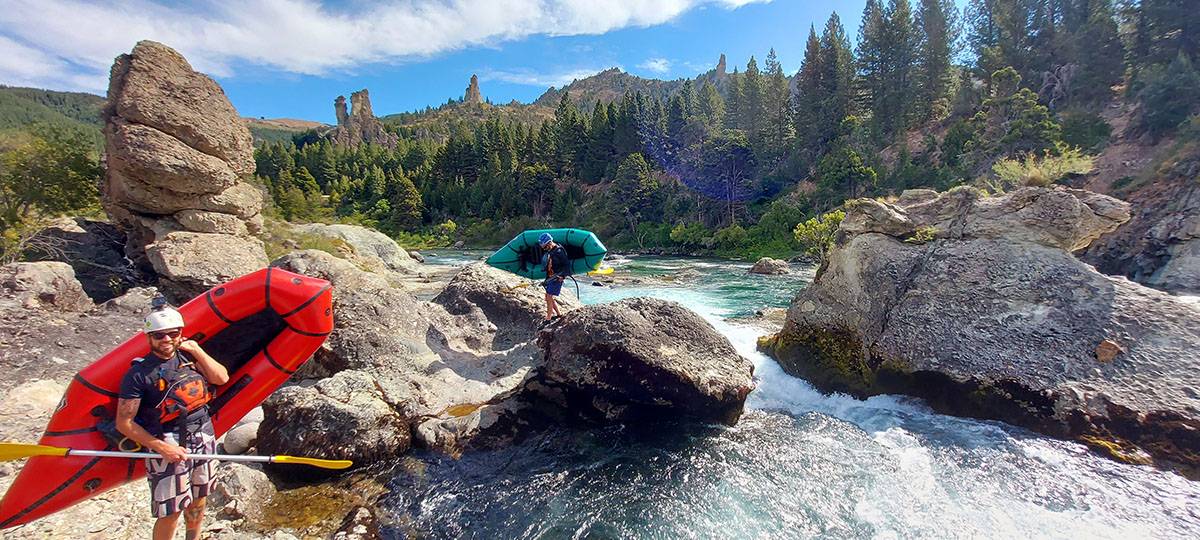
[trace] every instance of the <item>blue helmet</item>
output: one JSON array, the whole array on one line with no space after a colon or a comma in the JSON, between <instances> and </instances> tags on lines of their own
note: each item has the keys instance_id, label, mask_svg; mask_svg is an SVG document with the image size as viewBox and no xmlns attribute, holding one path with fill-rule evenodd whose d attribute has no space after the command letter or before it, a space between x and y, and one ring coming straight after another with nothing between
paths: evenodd
<instances>
[{"instance_id":1,"label":"blue helmet","mask_svg":"<svg viewBox=\"0 0 1200 540\"><path fill-rule=\"evenodd\" d=\"M544 246L552 242L552 238L551 234L547 233L542 233L539 237L538 242L540 246Z\"/></svg>"}]
</instances>

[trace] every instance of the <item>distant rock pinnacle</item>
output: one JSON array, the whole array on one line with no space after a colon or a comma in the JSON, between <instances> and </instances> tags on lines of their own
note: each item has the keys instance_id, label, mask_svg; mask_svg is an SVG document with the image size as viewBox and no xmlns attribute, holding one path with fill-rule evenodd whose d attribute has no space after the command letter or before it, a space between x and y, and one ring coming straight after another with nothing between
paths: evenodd
<instances>
[{"instance_id":1,"label":"distant rock pinnacle","mask_svg":"<svg viewBox=\"0 0 1200 540\"><path fill-rule=\"evenodd\" d=\"M473 104L477 105L482 103L482 99L478 84L478 80L477 76L473 74L471 77L469 85L466 90L464 97L464 102L468 104Z\"/></svg>"}]
</instances>

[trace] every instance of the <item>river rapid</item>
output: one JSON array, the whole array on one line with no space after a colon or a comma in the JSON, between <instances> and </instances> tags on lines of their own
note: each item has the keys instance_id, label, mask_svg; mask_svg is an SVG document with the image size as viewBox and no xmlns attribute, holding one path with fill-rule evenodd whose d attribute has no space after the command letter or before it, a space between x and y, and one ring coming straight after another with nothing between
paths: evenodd
<instances>
[{"instance_id":1,"label":"river rapid","mask_svg":"<svg viewBox=\"0 0 1200 540\"><path fill-rule=\"evenodd\" d=\"M882 395L863 401L837 394L823 395L755 350L756 338L770 331L753 313L768 307L783 307L812 277L813 268L794 267L789 277L747 275L749 263L711 259L636 256L613 261L618 282L615 287L594 287L580 279L580 300L591 305L640 295L674 300L699 313L755 363L758 386L748 399L747 411L737 426L621 426L598 430L555 430L504 450L469 453L456 460L434 453L416 453L392 478L380 506L388 513L385 537L447 538L1200 538L1200 483L1148 467L1125 465L1097 456L1079 444L1051 439L1008 425L934 414L917 399ZM486 256L484 252L439 252L429 263L460 265ZM563 291L576 292L570 281Z\"/></svg>"}]
</instances>

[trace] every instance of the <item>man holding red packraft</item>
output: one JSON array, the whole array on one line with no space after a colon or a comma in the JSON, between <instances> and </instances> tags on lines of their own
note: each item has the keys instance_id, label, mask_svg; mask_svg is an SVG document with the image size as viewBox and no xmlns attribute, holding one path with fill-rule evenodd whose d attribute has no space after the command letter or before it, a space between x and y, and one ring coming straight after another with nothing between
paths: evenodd
<instances>
[{"instance_id":1,"label":"man holding red packraft","mask_svg":"<svg viewBox=\"0 0 1200 540\"><path fill-rule=\"evenodd\" d=\"M144 331L148 338L151 352L145 357L133 360L121 383L115 424L117 429L131 441L159 454L160 458L145 459L152 500L152 514L156 519L152 538L165 540L173 537L180 514L184 514L187 540L199 539L206 499L213 482L213 462L205 460L187 460L185 454L211 454L216 452L216 439L207 406L212 397L211 386L225 384L228 380L227 369L206 353L197 342L183 337L184 320L179 312L161 301L145 319Z\"/></svg>"}]
</instances>

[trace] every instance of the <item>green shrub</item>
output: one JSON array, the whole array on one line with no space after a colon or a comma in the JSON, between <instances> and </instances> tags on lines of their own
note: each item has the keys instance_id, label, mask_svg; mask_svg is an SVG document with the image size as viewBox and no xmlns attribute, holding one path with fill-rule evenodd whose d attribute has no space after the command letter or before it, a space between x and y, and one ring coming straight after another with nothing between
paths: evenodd
<instances>
[{"instance_id":1,"label":"green shrub","mask_svg":"<svg viewBox=\"0 0 1200 540\"><path fill-rule=\"evenodd\" d=\"M1030 154L1021 160L1003 159L995 163L992 168L993 175L983 179L986 186L991 192L1000 193L1024 186L1048 186L1070 176L1090 173L1094 166L1094 158L1083 154L1078 148L1064 148L1057 156L1047 152L1039 156Z\"/></svg>"},{"instance_id":2,"label":"green shrub","mask_svg":"<svg viewBox=\"0 0 1200 540\"><path fill-rule=\"evenodd\" d=\"M845 217L845 212L838 210L806 221L797 225L794 230L794 235L797 241L803 248L807 254L818 257L822 264L827 261L828 255L834 244L838 228Z\"/></svg>"},{"instance_id":3,"label":"green shrub","mask_svg":"<svg viewBox=\"0 0 1200 540\"><path fill-rule=\"evenodd\" d=\"M1063 142L1070 146L1081 148L1088 151L1097 151L1103 147L1111 134L1111 126L1099 115L1085 111L1076 110L1063 112L1060 116Z\"/></svg>"},{"instance_id":4,"label":"green shrub","mask_svg":"<svg viewBox=\"0 0 1200 540\"><path fill-rule=\"evenodd\" d=\"M711 242L710 232L702 223L694 222L687 225L681 224L676 225L670 232L669 237L672 242L680 246L693 249L708 246Z\"/></svg>"},{"instance_id":5,"label":"green shrub","mask_svg":"<svg viewBox=\"0 0 1200 540\"><path fill-rule=\"evenodd\" d=\"M745 247L749 238L747 230L737 224L718 230L713 237L713 242L717 248L726 253L735 252Z\"/></svg>"},{"instance_id":6,"label":"green shrub","mask_svg":"<svg viewBox=\"0 0 1200 540\"><path fill-rule=\"evenodd\" d=\"M1141 124L1153 137L1157 138L1173 130L1189 116L1200 100L1200 75L1194 68L1189 58L1180 52L1169 66L1156 65L1145 69L1139 77L1145 84L1136 96L1143 106Z\"/></svg>"},{"instance_id":7,"label":"green shrub","mask_svg":"<svg viewBox=\"0 0 1200 540\"><path fill-rule=\"evenodd\" d=\"M904 242L912 244L922 244L927 243L935 239L938 231L935 227L927 226L918 229L909 237L904 240Z\"/></svg>"}]
</instances>

